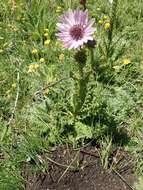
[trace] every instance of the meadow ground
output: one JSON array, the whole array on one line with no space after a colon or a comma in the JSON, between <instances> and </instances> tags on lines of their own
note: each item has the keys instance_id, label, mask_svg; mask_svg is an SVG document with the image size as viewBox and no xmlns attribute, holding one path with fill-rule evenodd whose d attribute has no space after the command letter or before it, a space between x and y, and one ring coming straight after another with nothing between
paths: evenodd
<instances>
[{"instance_id":1,"label":"meadow ground","mask_svg":"<svg viewBox=\"0 0 143 190\"><path fill-rule=\"evenodd\" d=\"M1 0L0 3L0 190L44 189L56 190L61 189L65 190L69 189L73 190L82 189L88 190L93 189L105 189L122 190L126 189L143 190L143 89L143 0L88 0L84 7L84 1L72 0ZM95 23L93 27L97 30L93 33L94 40L80 48L73 49L63 48L62 43L58 40L57 33L57 25L60 16L70 9L79 9L83 10L88 9L89 17L94 19ZM75 38L80 30L77 29ZM127 168L128 173L122 171Z\"/></svg>"}]
</instances>

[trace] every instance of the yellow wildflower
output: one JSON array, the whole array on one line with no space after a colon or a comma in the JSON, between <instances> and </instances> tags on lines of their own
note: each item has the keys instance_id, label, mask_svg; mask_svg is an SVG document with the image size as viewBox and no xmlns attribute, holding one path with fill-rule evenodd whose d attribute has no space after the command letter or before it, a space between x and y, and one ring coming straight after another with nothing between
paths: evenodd
<instances>
[{"instance_id":1,"label":"yellow wildflower","mask_svg":"<svg viewBox=\"0 0 143 190\"><path fill-rule=\"evenodd\" d=\"M126 58L123 60L123 64L126 65L130 64L131 62L132 61L128 58Z\"/></svg>"},{"instance_id":2,"label":"yellow wildflower","mask_svg":"<svg viewBox=\"0 0 143 190\"><path fill-rule=\"evenodd\" d=\"M109 30L111 26L112 25L108 22L106 22L104 26L105 31L106 30Z\"/></svg>"},{"instance_id":3,"label":"yellow wildflower","mask_svg":"<svg viewBox=\"0 0 143 190\"><path fill-rule=\"evenodd\" d=\"M103 24L103 20L99 20L98 22L99 24Z\"/></svg>"},{"instance_id":4,"label":"yellow wildflower","mask_svg":"<svg viewBox=\"0 0 143 190\"><path fill-rule=\"evenodd\" d=\"M62 52L59 56L59 60L62 61L63 61L65 57L63 53Z\"/></svg>"},{"instance_id":5,"label":"yellow wildflower","mask_svg":"<svg viewBox=\"0 0 143 190\"><path fill-rule=\"evenodd\" d=\"M45 47L46 46L48 46L50 42L50 39L46 40L44 42Z\"/></svg>"},{"instance_id":6,"label":"yellow wildflower","mask_svg":"<svg viewBox=\"0 0 143 190\"><path fill-rule=\"evenodd\" d=\"M30 64L28 68L27 74L28 73L32 73L36 72L39 67L39 64Z\"/></svg>"},{"instance_id":7,"label":"yellow wildflower","mask_svg":"<svg viewBox=\"0 0 143 190\"><path fill-rule=\"evenodd\" d=\"M58 6L56 10L56 13L61 13L62 9L62 7Z\"/></svg>"},{"instance_id":8,"label":"yellow wildflower","mask_svg":"<svg viewBox=\"0 0 143 190\"><path fill-rule=\"evenodd\" d=\"M44 31L45 33L49 33L49 29L45 28L47 29L44 29Z\"/></svg>"},{"instance_id":9,"label":"yellow wildflower","mask_svg":"<svg viewBox=\"0 0 143 190\"><path fill-rule=\"evenodd\" d=\"M44 36L47 37L50 35L46 32L45 34L44 32Z\"/></svg>"},{"instance_id":10,"label":"yellow wildflower","mask_svg":"<svg viewBox=\"0 0 143 190\"><path fill-rule=\"evenodd\" d=\"M105 14L103 17L104 20L107 20L108 18L107 14L106 16Z\"/></svg>"},{"instance_id":11,"label":"yellow wildflower","mask_svg":"<svg viewBox=\"0 0 143 190\"><path fill-rule=\"evenodd\" d=\"M45 61L45 59L44 58L40 58L39 62L42 63L46 62Z\"/></svg>"},{"instance_id":12,"label":"yellow wildflower","mask_svg":"<svg viewBox=\"0 0 143 190\"><path fill-rule=\"evenodd\" d=\"M38 51L35 47L32 51L32 54L38 54Z\"/></svg>"},{"instance_id":13,"label":"yellow wildflower","mask_svg":"<svg viewBox=\"0 0 143 190\"><path fill-rule=\"evenodd\" d=\"M31 73L35 71L34 70L33 67L29 66L28 69L27 73Z\"/></svg>"},{"instance_id":14,"label":"yellow wildflower","mask_svg":"<svg viewBox=\"0 0 143 190\"><path fill-rule=\"evenodd\" d=\"M34 69L37 70L35 69L39 68L39 64L34 64Z\"/></svg>"}]
</instances>

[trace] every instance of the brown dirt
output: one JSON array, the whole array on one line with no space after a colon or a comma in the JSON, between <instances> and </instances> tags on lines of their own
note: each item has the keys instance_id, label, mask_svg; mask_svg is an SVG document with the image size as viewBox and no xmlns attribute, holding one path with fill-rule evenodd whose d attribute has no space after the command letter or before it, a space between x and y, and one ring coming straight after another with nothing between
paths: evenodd
<instances>
[{"instance_id":1,"label":"brown dirt","mask_svg":"<svg viewBox=\"0 0 143 190\"><path fill-rule=\"evenodd\" d=\"M74 150L71 148L65 147L61 147L51 152L47 160L47 156L38 156L40 161L48 163L48 171L42 174L36 175L30 175L28 169L26 169L25 177L27 178L26 190L132 190L129 186L133 186L135 179L132 169L132 162L131 158L127 153L120 149L114 151L108 162L113 165L111 166L116 166L116 171L114 170L104 169L101 165L99 154L99 150L94 147L87 147L83 149L78 150Z\"/></svg>"}]
</instances>

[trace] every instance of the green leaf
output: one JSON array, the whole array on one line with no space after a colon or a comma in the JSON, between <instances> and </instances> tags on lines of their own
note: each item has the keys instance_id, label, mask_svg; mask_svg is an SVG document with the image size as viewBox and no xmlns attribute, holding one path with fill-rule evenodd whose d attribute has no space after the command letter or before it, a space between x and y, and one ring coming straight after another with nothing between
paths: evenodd
<instances>
[{"instance_id":1,"label":"green leaf","mask_svg":"<svg viewBox=\"0 0 143 190\"><path fill-rule=\"evenodd\" d=\"M77 140L87 138L92 138L92 131L90 127L80 122L76 122L75 125L75 130L77 134L76 139Z\"/></svg>"}]
</instances>

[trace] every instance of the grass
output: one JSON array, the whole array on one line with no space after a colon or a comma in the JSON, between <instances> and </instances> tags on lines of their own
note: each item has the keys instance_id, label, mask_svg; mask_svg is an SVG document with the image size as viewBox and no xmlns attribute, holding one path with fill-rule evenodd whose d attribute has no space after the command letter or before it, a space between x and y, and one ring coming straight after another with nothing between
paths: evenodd
<instances>
[{"instance_id":1,"label":"grass","mask_svg":"<svg viewBox=\"0 0 143 190\"><path fill-rule=\"evenodd\" d=\"M92 64L95 69L96 74L89 77L84 102L77 114L74 114L74 103L77 98L76 83L73 78L79 77L78 66L74 59L74 55L76 51L71 51L63 49L55 37L56 29L56 24L60 15L69 8L76 8L80 3L76 0L71 1L63 0L1 0L0 5L0 92L0 189L4 190L19 189L24 189L24 180L21 175L23 163L31 159L35 164L31 166L34 172L45 170L46 166L40 164L37 155L45 152L51 147L59 146L66 143L70 144L75 147L80 147L90 140L95 139L100 143L104 145L101 154L103 166L107 167L110 149L121 146L130 152L135 156L136 162L135 173L140 176L143 170L142 152L143 150L143 116L142 112L143 106L143 58L142 53L143 33L143 2L140 0L131 0L118 1L116 13L112 11L110 3L104 0L89 0L87 4L91 17L95 18L97 30L95 36L96 36L97 44L93 52L94 60ZM86 48L87 62L84 73L90 71L90 51ZM108 31L104 24L112 21L114 24L114 29Z\"/></svg>"}]
</instances>

